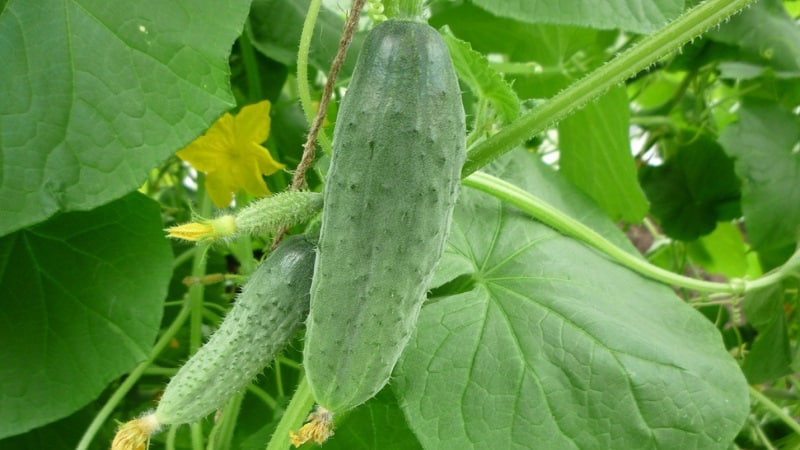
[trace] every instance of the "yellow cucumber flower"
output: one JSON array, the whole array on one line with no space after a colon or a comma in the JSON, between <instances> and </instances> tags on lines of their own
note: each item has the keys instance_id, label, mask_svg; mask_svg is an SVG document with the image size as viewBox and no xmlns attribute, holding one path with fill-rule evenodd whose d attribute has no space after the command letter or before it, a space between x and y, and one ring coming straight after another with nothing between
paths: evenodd
<instances>
[{"instance_id":1,"label":"yellow cucumber flower","mask_svg":"<svg viewBox=\"0 0 800 450\"><path fill-rule=\"evenodd\" d=\"M261 145L267 139L270 129L270 101L265 101L243 107L236 116L226 113L203 135L178 152L178 156L198 170L206 173L206 188L209 196L215 205L221 208L229 205L233 195L241 189L254 196L265 196L270 193L261 175L271 175L285 166L274 160L267 149Z\"/></svg>"}]
</instances>

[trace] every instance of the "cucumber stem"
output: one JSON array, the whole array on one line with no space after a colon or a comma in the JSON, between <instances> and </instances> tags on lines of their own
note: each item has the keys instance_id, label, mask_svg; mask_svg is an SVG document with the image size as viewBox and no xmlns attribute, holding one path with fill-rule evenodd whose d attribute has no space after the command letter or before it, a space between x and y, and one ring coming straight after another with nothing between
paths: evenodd
<instances>
[{"instance_id":1,"label":"cucumber stem","mask_svg":"<svg viewBox=\"0 0 800 450\"><path fill-rule=\"evenodd\" d=\"M753 280L733 279L728 284L695 279L671 272L651 264L645 260L618 247L592 229L530 193L512 184L483 172L476 172L461 181L464 185L487 193L527 213L537 220L568 236L575 238L602 252L620 264L646 277L663 283L686 288L701 292L717 292L738 295L778 283L791 272L779 270Z\"/></svg>"},{"instance_id":2,"label":"cucumber stem","mask_svg":"<svg viewBox=\"0 0 800 450\"><path fill-rule=\"evenodd\" d=\"M315 115L315 110L310 91L310 85L308 79L308 70L310 47L318 15L322 4L322 0L311 0L302 29L297 58L297 85L302 108L309 124L313 123ZM331 144L329 139L324 131L320 129L317 136L317 140L326 153L330 154L331 150Z\"/></svg>"},{"instance_id":3,"label":"cucumber stem","mask_svg":"<svg viewBox=\"0 0 800 450\"><path fill-rule=\"evenodd\" d=\"M300 375L300 381L294 394L287 408L283 414L269 443L265 450L285 450L290 447L291 443L290 438L290 433L301 425L315 402L305 376L302 372Z\"/></svg>"},{"instance_id":4,"label":"cucumber stem","mask_svg":"<svg viewBox=\"0 0 800 450\"><path fill-rule=\"evenodd\" d=\"M423 8L424 0L398 0L398 11L397 18L408 18L417 19L422 17Z\"/></svg>"},{"instance_id":5,"label":"cucumber stem","mask_svg":"<svg viewBox=\"0 0 800 450\"><path fill-rule=\"evenodd\" d=\"M749 388L751 397L758 403L760 404L781 420L786 425L793 430L796 434L800 435L800 423L790 416L780 407L754 387L750 386Z\"/></svg>"},{"instance_id":6,"label":"cucumber stem","mask_svg":"<svg viewBox=\"0 0 800 450\"><path fill-rule=\"evenodd\" d=\"M172 339L182 327L189 316L190 310L189 303L184 301L184 305L173 321L161 336L153 347L147 360L139 364L128 376L114 392L102 408L95 416L92 422L85 432L76 448L78 450L86 450L101 427L113 411L125 397L130 390L153 363L160 353L168 346Z\"/></svg>"}]
</instances>

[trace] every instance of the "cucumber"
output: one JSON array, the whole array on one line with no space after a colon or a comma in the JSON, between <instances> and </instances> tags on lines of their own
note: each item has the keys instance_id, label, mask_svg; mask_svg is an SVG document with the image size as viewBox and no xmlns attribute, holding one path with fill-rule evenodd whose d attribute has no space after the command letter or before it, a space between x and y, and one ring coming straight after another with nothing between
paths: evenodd
<instances>
[{"instance_id":1,"label":"cucumber","mask_svg":"<svg viewBox=\"0 0 800 450\"><path fill-rule=\"evenodd\" d=\"M396 19L380 23L366 37L334 129L333 154L323 193L324 199L320 240L311 291L311 304L304 349L304 367L313 396L323 410L334 413L350 410L374 396L386 383L413 330L429 284L444 248L459 187L460 172L465 156L465 118L458 83L448 51L439 34L425 23Z\"/></svg>"},{"instance_id":2,"label":"cucumber","mask_svg":"<svg viewBox=\"0 0 800 450\"><path fill-rule=\"evenodd\" d=\"M244 286L234 305L212 337L186 362L168 384L155 410L122 426L112 446L114 450L133 449L164 425L191 423L199 420L219 409L236 393L244 388L275 356L291 338L295 336L307 314L309 303L309 294L315 258L314 245L302 235L286 239L257 267Z\"/></svg>"},{"instance_id":3,"label":"cucumber","mask_svg":"<svg viewBox=\"0 0 800 450\"><path fill-rule=\"evenodd\" d=\"M244 388L275 356L298 331L307 313L314 260L313 245L301 235L287 239L257 267L247 282L233 307L214 334L181 368L166 387L155 411L156 419L163 424L180 424L194 422L219 409L237 392Z\"/></svg>"}]
</instances>

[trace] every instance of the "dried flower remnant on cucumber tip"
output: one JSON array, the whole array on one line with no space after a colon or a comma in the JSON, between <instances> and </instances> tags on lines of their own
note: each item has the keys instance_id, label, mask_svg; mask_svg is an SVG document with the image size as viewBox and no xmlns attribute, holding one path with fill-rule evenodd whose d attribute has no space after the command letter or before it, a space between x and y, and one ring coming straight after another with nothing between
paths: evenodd
<instances>
[{"instance_id":1,"label":"dried flower remnant on cucumber tip","mask_svg":"<svg viewBox=\"0 0 800 450\"><path fill-rule=\"evenodd\" d=\"M120 425L111 447L112 450L145 450L148 446L150 437L160 430L161 426L156 417L155 413L151 411L140 417Z\"/></svg>"},{"instance_id":2,"label":"dried flower remnant on cucumber tip","mask_svg":"<svg viewBox=\"0 0 800 450\"><path fill-rule=\"evenodd\" d=\"M310 414L306 419L306 423L296 432L290 432L290 440L292 445L298 447L308 442L313 442L320 445L333 435L333 413L330 411L318 405L316 410Z\"/></svg>"}]
</instances>

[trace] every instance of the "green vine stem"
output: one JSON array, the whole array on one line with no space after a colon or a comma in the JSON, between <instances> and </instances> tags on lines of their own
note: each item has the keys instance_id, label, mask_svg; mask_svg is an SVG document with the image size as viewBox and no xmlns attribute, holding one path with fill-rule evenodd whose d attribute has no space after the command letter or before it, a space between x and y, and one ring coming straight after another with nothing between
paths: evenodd
<instances>
[{"instance_id":1,"label":"green vine stem","mask_svg":"<svg viewBox=\"0 0 800 450\"><path fill-rule=\"evenodd\" d=\"M561 120L584 105L600 96L609 89L648 67L712 27L720 23L755 0L706 0L683 14L655 33L643 38L640 42L583 78L577 81L561 92L507 126L489 138L473 147L468 153L466 162L462 170L462 177L469 175L493 160Z\"/></svg>"},{"instance_id":2,"label":"green vine stem","mask_svg":"<svg viewBox=\"0 0 800 450\"><path fill-rule=\"evenodd\" d=\"M294 394L287 408L283 414L267 447L266 450L285 450L291 446L290 439L290 432L299 428L306 418L314 403L310 388L306 380L304 373L300 373L300 381Z\"/></svg>"},{"instance_id":3,"label":"green vine stem","mask_svg":"<svg viewBox=\"0 0 800 450\"><path fill-rule=\"evenodd\" d=\"M318 15L322 4L322 0L311 0L302 29L297 59L297 74L298 92L303 110L308 123L312 124L316 113L311 96L308 75L309 56L311 43ZM317 136L317 140L327 154L331 154L331 143L324 130L320 129Z\"/></svg>"},{"instance_id":4,"label":"green vine stem","mask_svg":"<svg viewBox=\"0 0 800 450\"><path fill-rule=\"evenodd\" d=\"M255 51L250 40L252 33L249 19L245 21L243 32L239 39L240 50L246 75L247 85L247 97L253 101L257 101L263 99L263 94L261 80Z\"/></svg>"},{"instance_id":5,"label":"green vine stem","mask_svg":"<svg viewBox=\"0 0 800 450\"><path fill-rule=\"evenodd\" d=\"M191 309L189 301L185 301L181 309L173 321L154 345L147 360L143 361L134 369L109 398L101 409L95 416L93 420L84 433L76 448L78 450L84 450L88 449L90 444L101 427L127 394L145 373L164 349L168 346L172 339L183 326L190 314Z\"/></svg>"},{"instance_id":6,"label":"green vine stem","mask_svg":"<svg viewBox=\"0 0 800 450\"><path fill-rule=\"evenodd\" d=\"M518 208L543 223L566 235L577 239L599 250L620 264L648 278L668 284L702 292L714 292L738 295L774 284L782 280L788 273L782 269L753 280L734 279L729 283L721 283L695 279L677 274L653 265L645 260L618 247L590 228L530 193L512 184L483 172L476 172L461 181L464 185L482 191Z\"/></svg>"},{"instance_id":7,"label":"green vine stem","mask_svg":"<svg viewBox=\"0 0 800 450\"><path fill-rule=\"evenodd\" d=\"M800 435L800 425L797 421L787 414L784 410L755 388L751 386L749 388L751 398L761 405L766 409L777 417L797 434Z\"/></svg>"}]
</instances>

